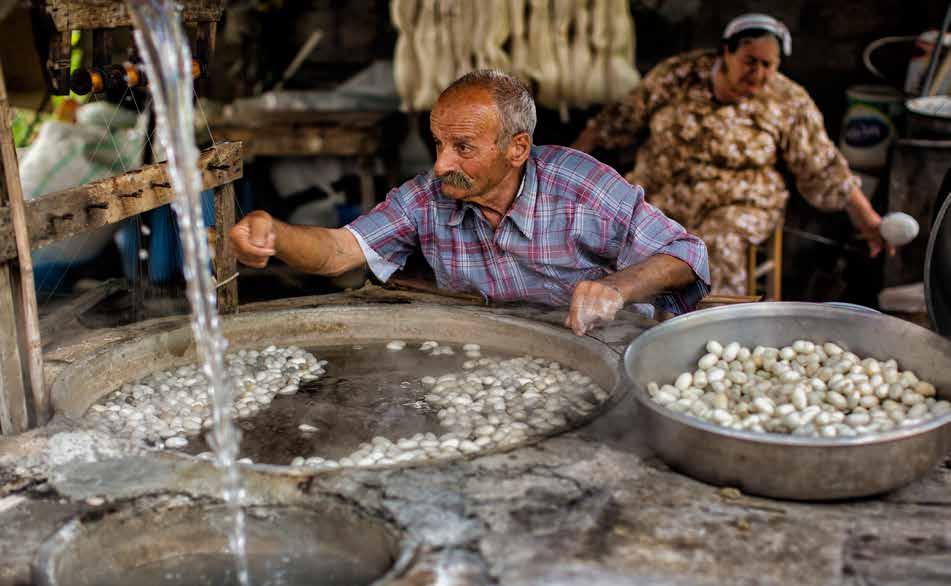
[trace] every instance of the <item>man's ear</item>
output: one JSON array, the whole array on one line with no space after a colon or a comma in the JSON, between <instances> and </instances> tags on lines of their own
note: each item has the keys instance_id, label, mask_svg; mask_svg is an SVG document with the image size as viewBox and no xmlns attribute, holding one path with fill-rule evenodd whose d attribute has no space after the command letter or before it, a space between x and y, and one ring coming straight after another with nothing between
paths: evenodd
<instances>
[{"instance_id":1,"label":"man's ear","mask_svg":"<svg viewBox=\"0 0 951 586\"><path fill-rule=\"evenodd\" d=\"M513 136L509 142L506 155L513 167L520 167L529 158L532 142L530 135L524 131Z\"/></svg>"}]
</instances>

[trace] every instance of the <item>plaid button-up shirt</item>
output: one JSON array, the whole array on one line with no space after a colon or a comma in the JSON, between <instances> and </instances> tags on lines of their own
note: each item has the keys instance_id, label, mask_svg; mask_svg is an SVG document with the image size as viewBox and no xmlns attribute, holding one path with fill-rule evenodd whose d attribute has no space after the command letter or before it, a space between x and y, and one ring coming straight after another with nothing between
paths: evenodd
<instances>
[{"instance_id":1,"label":"plaid button-up shirt","mask_svg":"<svg viewBox=\"0 0 951 586\"><path fill-rule=\"evenodd\" d=\"M439 287L458 291L477 292L494 301L528 300L555 306L569 305L574 287L582 280L596 280L639 263L656 254L666 254L687 262L698 278L686 289L661 296L654 302L661 308L678 314L693 308L709 289L708 259L704 244L644 200L643 188L628 183L610 167L581 152L558 146L535 146L525 166L521 187L509 210L494 230L476 205L447 198L441 191L441 182L430 173L421 174L391 191L383 202L347 226L357 238L373 272L384 281L401 266L415 249L419 249L434 270Z\"/></svg>"}]
</instances>

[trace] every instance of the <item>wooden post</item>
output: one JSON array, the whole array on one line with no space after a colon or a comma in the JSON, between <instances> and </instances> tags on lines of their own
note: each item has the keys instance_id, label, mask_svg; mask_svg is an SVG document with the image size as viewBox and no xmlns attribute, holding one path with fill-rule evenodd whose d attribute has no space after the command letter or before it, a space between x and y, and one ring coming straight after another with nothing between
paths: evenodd
<instances>
[{"instance_id":1,"label":"wooden post","mask_svg":"<svg viewBox=\"0 0 951 586\"><path fill-rule=\"evenodd\" d=\"M93 47L93 53L91 63L94 66L104 66L112 64L112 52L113 46L111 29L96 29L92 31Z\"/></svg>"},{"instance_id":2,"label":"wooden post","mask_svg":"<svg viewBox=\"0 0 951 586\"><path fill-rule=\"evenodd\" d=\"M752 296L756 295L757 286L757 279L756 275L757 269L757 246L752 243L747 243L747 280L746 293L748 296Z\"/></svg>"},{"instance_id":3,"label":"wooden post","mask_svg":"<svg viewBox=\"0 0 951 586\"><path fill-rule=\"evenodd\" d=\"M376 197L373 178L373 159L369 157L361 157L358 162L358 174L360 187L361 207L361 212L365 213L371 210L376 204Z\"/></svg>"},{"instance_id":4,"label":"wooden post","mask_svg":"<svg viewBox=\"0 0 951 586\"><path fill-rule=\"evenodd\" d=\"M50 40L50 53L46 63L55 95L69 95L71 57L72 43L71 45L72 31L67 29L51 33Z\"/></svg>"},{"instance_id":5,"label":"wooden post","mask_svg":"<svg viewBox=\"0 0 951 586\"><path fill-rule=\"evenodd\" d=\"M28 429L29 425L27 402L27 393L22 374L16 316L16 311L11 274L13 270L11 263L0 264L0 433L6 435L19 433Z\"/></svg>"},{"instance_id":6,"label":"wooden post","mask_svg":"<svg viewBox=\"0 0 951 586\"><path fill-rule=\"evenodd\" d=\"M238 308L237 263L235 254L229 239L228 234L235 221L235 195L233 183L228 183L215 188L215 260L214 264L216 281L219 285L217 292L219 314L236 313Z\"/></svg>"},{"instance_id":7,"label":"wooden post","mask_svg":"<svg viewBox=\"0 0 951 586\"><path fill-rule=\"evenodd\" d=\"M195 31L195 39L193 55L201 64L203 68L209 68L211 62L216 42L216 33L217 23L214 21L203 21L197 23ZM196 85L199 95L203 95L208 93L210 89L210 82L206 73L196 80Z\"/></svg>"},{"instance_id":8,"label":"wooden post","mask_svg":"<svg viewBox=\"0 0 951 586\"><path fill-rule=\"evenodd\" d=\"M0 278L0 313L7 313L2 319L3 325L4 365L0 393L5 395L3 406L7 413L0 415L8 422L2 433L16 433L29 427L29 420L23 417L25 404L29 404L28 395L32 400L35 425L42 425L49 420L49 400L44 382L42 352L28 232L22 191L19 176L17 157L11 128L12 112L8 105L2 65L0 65L0 167L0 203L9 206L17 250L17 264L5 263L0 270L4 275ZM20 370L9 368L11 352L18 354ZM8 327L11 317L16 326L15 330Z\"/></svg>"},{"instance_id":9,"label":"wooden post","mask_svg":"<svg viewBox=\"0 0 951 586\"><path fill-rule=\"evenodd\" d=\"M780 222L775 229L773 239L773 271L770 282L771 284L768 296L770 300L776 301L780 301L782 297L782 260L783 238L783 222Z\"/></svg>"}]
</instances>

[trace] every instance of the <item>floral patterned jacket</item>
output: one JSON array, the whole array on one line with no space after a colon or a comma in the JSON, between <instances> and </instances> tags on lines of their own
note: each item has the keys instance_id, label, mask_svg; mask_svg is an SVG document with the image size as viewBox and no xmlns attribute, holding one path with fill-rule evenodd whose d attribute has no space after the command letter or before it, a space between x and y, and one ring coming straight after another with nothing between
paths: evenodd
<instances>
[{"instance_id":1,"label":"floral patterned jacket","mask_svg":"<svg viewBox=\"0 0 951 586\"><path fill-rule=\"evenodd\" d=\"M756 207L774 211L778 221L789 194L777 164L783 163L795 179L798 191L817 209L842 210L851 191L860 184L850 171L846 161L827 136L820 111L803 88L778 72L758 95L733 104L719 103L714 96L711 79L717 65L717 53L706 50L687 53L661 62L624 100L609 106L588 123L596 132L598 146L611 149L629 148L639 143L635 168L625 178L644 187L649 201L690 229L714 209L724 206Z\"/></svg>"}]
</instances>

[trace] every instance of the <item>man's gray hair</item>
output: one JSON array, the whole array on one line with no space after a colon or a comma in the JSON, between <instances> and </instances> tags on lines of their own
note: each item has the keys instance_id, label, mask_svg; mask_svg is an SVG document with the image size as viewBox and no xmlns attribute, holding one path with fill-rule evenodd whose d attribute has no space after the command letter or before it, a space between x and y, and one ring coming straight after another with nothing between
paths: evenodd
<instances>
[{"instance_id":1,"label":"man's gray hair","mask_svg":"<svg viewBox=\"0 0 951 586\"><path fill-rule=\"evenodd\" d=\"M532 137L537 121L536 107L530 92L520 80L502 71L494 69L482 69L470 72L462 76L445 89L440 96L441 98L463 88L478 87L486 89L491 93L499 113L501 127L497 143L501 146L507 145L512 136L524 132Z\"/></svg>"}]
</instances>

